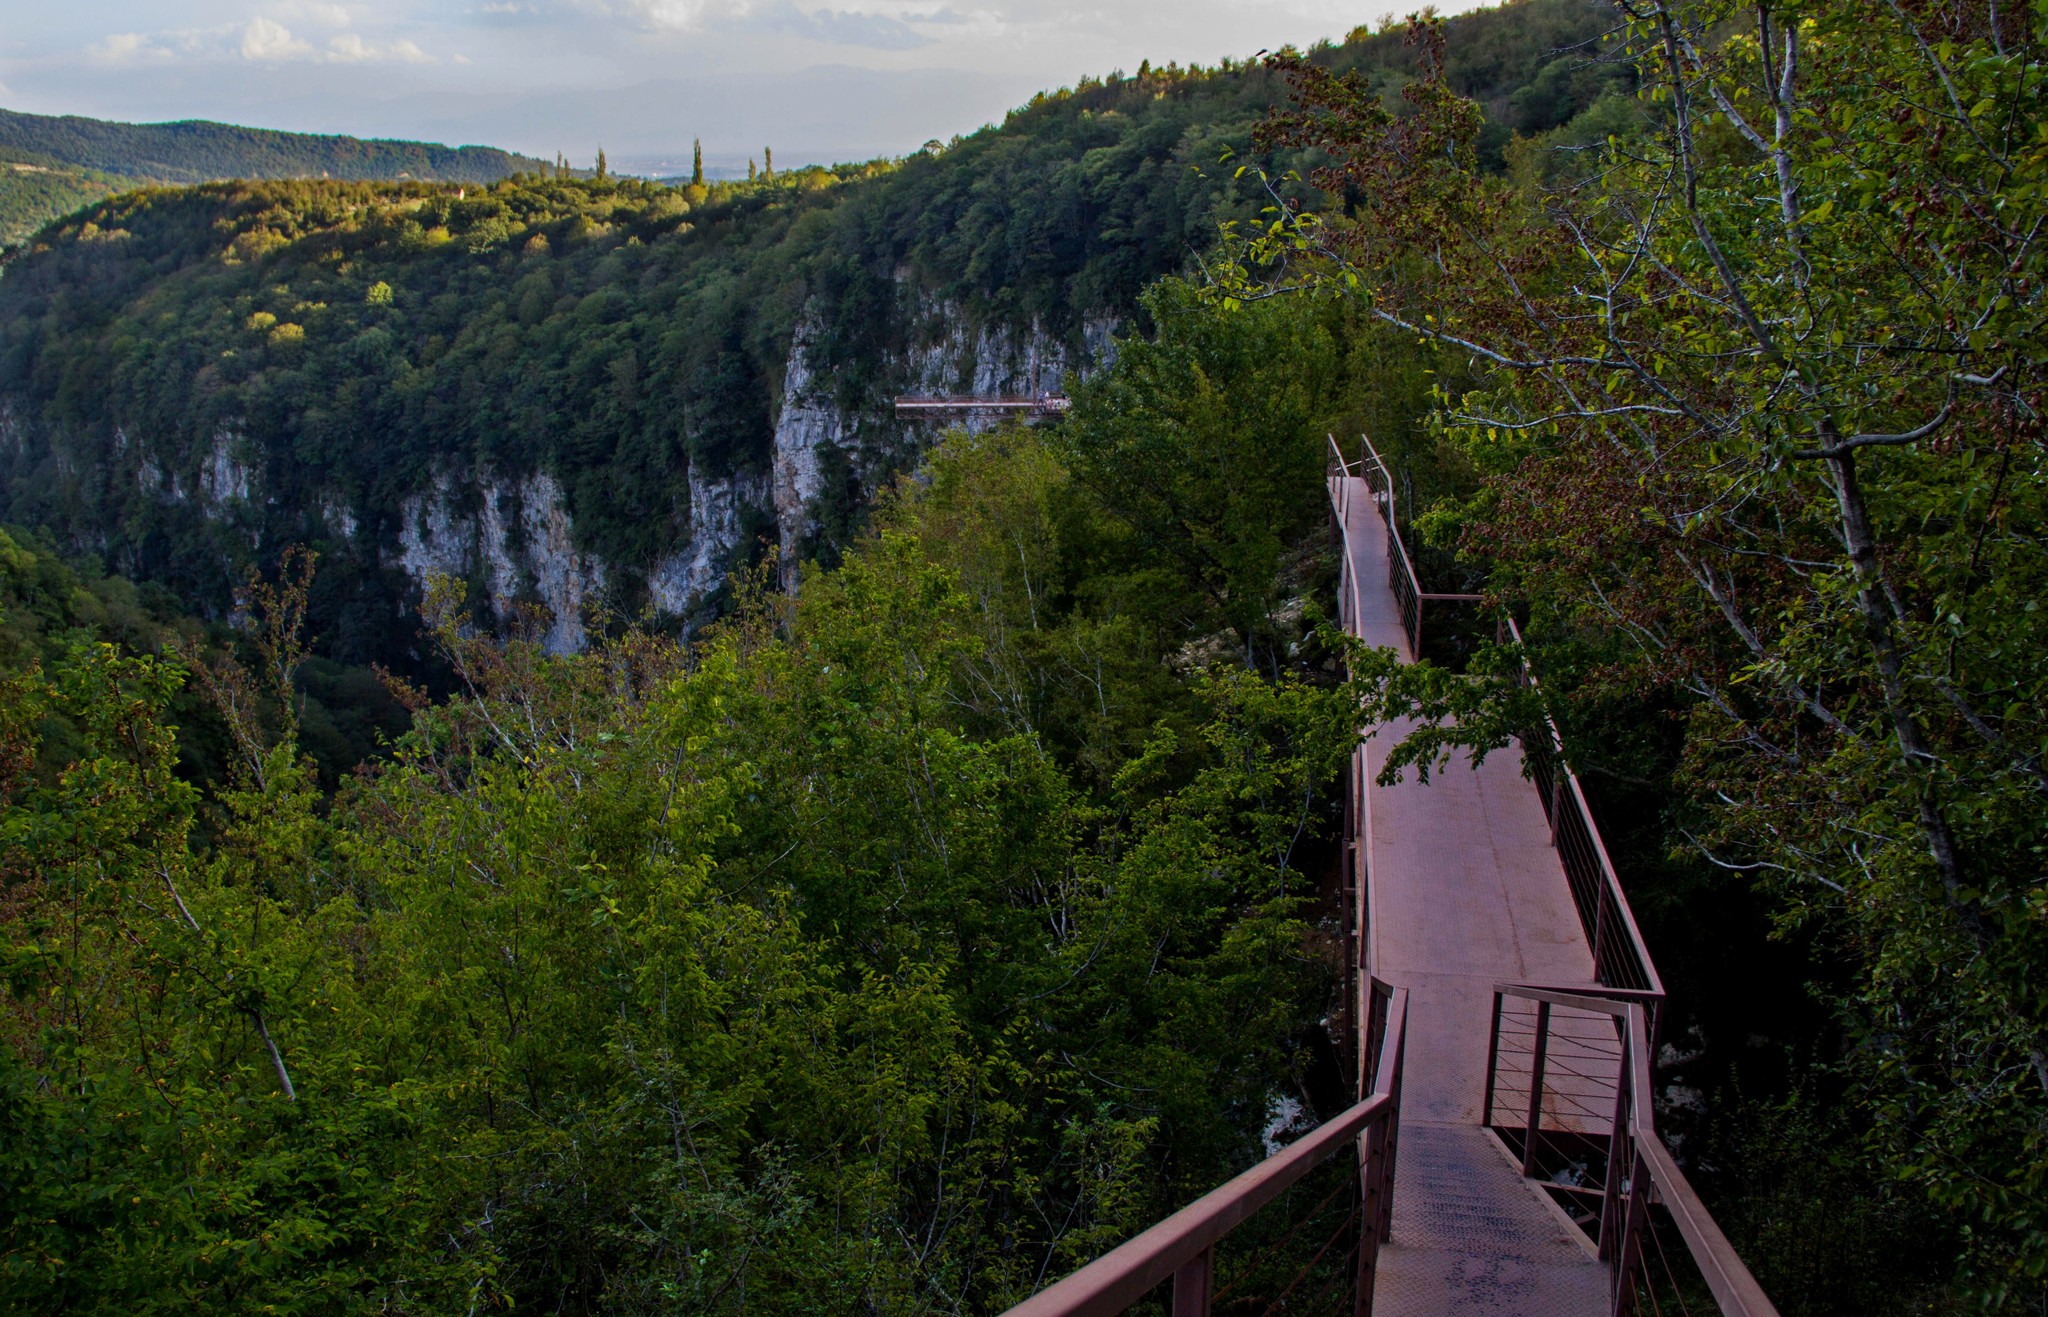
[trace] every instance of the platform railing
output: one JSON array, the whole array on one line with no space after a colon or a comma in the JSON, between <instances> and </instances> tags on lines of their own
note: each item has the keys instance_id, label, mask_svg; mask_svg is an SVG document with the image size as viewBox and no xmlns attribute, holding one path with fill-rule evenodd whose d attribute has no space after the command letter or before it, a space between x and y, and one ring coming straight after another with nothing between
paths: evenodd
<instances>
[{"instance_id":1,"label":"platform railing","mask_svg":"<svg viewBox=\"0 0 2048 1317\"><path fill-rule=\"evenodd\" d=\"M1592 954L1595 981L1606 988L1629 990L1645 994L1653 1039L1660 1021L1664 988L1625 896L1581 784L1565 759L1561 737L1555 722L1546 713L1540 724L1521 734L1523 752L1546 813L1555 846ZM1523 636L1511 615L1502 614L1501 635L1521 649ZM1525 657L1520 669L1521 684L1540 693L1540 685Z\"/></svg>"},{"instance_id":2,"label":"platform railing","mask_svg":"<svg viewBox=\"0 0 2048 1317\"><path fill-rule=\"evenodd\" d=\"M1327 468L1329 477L1334 538L1340 550L1339 621L1345 631L1354 633L1363 605L1362 587L1356 573L1354 547L1348 537L1349 517L1354 487L1349 481L1362 477L1364 461L1347 461L1333 436L1328 436Z\"/></svg>"},{"instance_id":3,"label":"platform railing","mask_svg":"<svg viewBox=\"0 0 2048 1317\"><path fill-rule=\"evenodd\" d=\"M1614 1317L1643 1312L1680 1311L1704 1297L1730 1317L1776 1317L1776 1310L1704 1206L1656 1130L1651 1075L1652 1024L1644 991L1504 983L1496 987L1483 1120L1520 1153L1523 1169L1558 1197L1596 1240L1598 1255L1610 1268L1609 1312Z\"/></svg>"},{"instance_id":4,"label":"platform railing","mask_svg":"<svg viewBox=\"0 0 2048 1317\"><path fill-rule=\"evenodd\" d=\"M1407 992L1373 982L1368 1030L1374 1080L1371 1091L1352 1107L1175 1214L1009 1310L1007 1317L1112 1317L1125 1311L1163 1283L1172 1282L1172 1317L1206 1317L1217 1294L1215 1256L1218 1244L1234 1229L1349 1146L1357 1150L1356 1201L1337 1235L1323 1245L1302 1272L1348 1238L1345 1279L1349 1298L1343 1305L1309 1302L1302 1309L1330 1312L1343 1308L1356 1317L1369 1317L1378 1252L1390 1229L1405 1056ZM1267 1310L1289 1306L1292 1284Z\"/></svg>"},{"instance_id":5,"label":"platform railing","mask_svg":"<svg viewBox=\"0 0 2048 1317\"><path fill-rule=\"evenodd\" d=\"M1468 605L1483 602L1481 595L1424 591L1398 526L1391 473L1367 436L1360 434L1361 456L1358 473L1363 478L1385 527L1390 587L1395 597L1412 659L1421 657L1425 606L1433 604Z\"/></svg>"},{"instance_id":6,"label":"platform railing","mask_svg":"<svg viewBox=\"0 0 2048 1317\"><path fill-rule=\"evenodd\" d=\"M1357 1088L1363 1093L1371 1079L1359 1043L1365 1036L1361 986L1369 976L1367 958L1369 906L1365 890L1364 855L1359 845L1366 808L1367 753L1363 742L1354 747L1344 789L1340 891L1344 960L1343 1004L1344 1058L1347 1069L1356 1075ZM1346 458L1333 436L1328 436L1328 469L1332 514L1332 538L1340 556L1338 607L1340 625L1347 634L1356 635L1363 606L1363 586L1358 573L1359 547L1352 538L1350 516L1352 500L1365 466L1362 454L1357 462Z\"/></svg>"}]
</instances>

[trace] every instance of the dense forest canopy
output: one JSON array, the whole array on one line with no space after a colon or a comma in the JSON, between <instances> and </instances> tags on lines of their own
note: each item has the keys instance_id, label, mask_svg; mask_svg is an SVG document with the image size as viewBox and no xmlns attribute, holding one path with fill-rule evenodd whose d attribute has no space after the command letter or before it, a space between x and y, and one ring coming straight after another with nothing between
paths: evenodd
<instances>
[{"instance_id":1,"label":"dense forest canopy","mask_svg":"<svg viewBox=\"0 0 2048 1317\"><path fill-rule=\"evenodd\" d=\"M1554 714L1671 993L1655 1076L1659 1128L1785 1313L2040 1312L2048 1273L2048 996L2044 996L2041 325L2046 11L1866 0L1745 9L1693 0L1526 1L1211 70L1151 69L1036 98L1001 125L909 159L697 185L527 174L484 186L304 180L130 192L45 228L0 277L0 421L10 426L0 607L0 1303L49 1311L996 1312L1264 1156L1274 1135L1342 1108L1333 1012L1340 775L1362 719L1415 718L1395 770L1418 772ZM647 614L633 568L689 528L689 474L761 471L798 327L875 454L813 541L761 545L700 630ZM618 568L580 654L544 653L542 608L482 609L471 582L439 576L420 594L361 550L400 533L406 492L446 464L545 472L567 491L579 542ZM918 441L884 414L921 313L1038 327L1070 342L1108 315L1122 337L1058 424ZM1411 666L1332 634L1323 436L1367 429L1390 461L1426 585L1487 596ZM226 431L262 467L264 503L139 498L140 470L203 475ZM1293 1248L1285 1209L1234 1237L1247 1295L1323 1262ZM1526 648L1501 642L1500 609L1526 622Z\"/></svg>"},{"instance_id":2,"label":"dense forest canopy","mask_svg":"<svg viewBox=\"0 0 2048 1317\"><path fill-rule=\"evenodd\" d=\"M16 245L56 217L71 213L132 186L132 182L104 172L75 166L37 152L0 147L0 251Z\"/></svg>"}]
</instances>

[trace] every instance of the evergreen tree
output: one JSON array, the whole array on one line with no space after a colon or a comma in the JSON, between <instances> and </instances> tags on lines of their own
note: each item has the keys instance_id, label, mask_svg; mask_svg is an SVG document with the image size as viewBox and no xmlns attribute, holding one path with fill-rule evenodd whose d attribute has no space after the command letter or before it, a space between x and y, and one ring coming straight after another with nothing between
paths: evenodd
<instances>
[{"instance_id":1,"label":"evergreen tree","mask_svg":"<svg viewBox=\"0 0 2048 1317\"><path fill-rule=\"evenodd\" d=\"M607 180L608 174L606 155L601 145L597 153L595 168L595 178L599 181Z\"/></svg>"},{"instance_id":2,"label":"evergreen tree","mask_svg":"<svg viewBox=\"0 0 2048 1317\"><path fill-rule=\"evenodd\" d=\"M764 146L763 167L763 173L765 177L773 178L772 148Z\"/></svg>"},{"instance_id":3,"label":"evergreen tree","mask_svg":"<svg viewBox=\"0 0 2048 1317\"><path fill-rule=\"evenodd\" d=\"M704 177L701 138L695 138L693 142L693 165L691 179L693 185L703 185Z\"/></svg>"},{"instance_id":4,"label":"evergreen tree","mask_svg":"<svg viewBox=\"0 0 2048 1317\"><path fill-rule=\"evenodd\" d=\"M750 158L748 164L748 180L751 182L757 178L757 173L755 161Z\"/></svg>"}]
</instances>

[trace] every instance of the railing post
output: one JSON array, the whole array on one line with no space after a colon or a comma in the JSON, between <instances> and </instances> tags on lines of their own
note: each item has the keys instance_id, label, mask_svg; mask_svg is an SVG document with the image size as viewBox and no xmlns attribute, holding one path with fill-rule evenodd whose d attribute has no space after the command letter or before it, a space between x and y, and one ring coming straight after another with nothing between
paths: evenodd
<instances>
[{"instance_id":1,"label":"railing post","mask_svg":"<svg viewBox=\"0 0 2048 1317\"><path fill-rule=\"evenodd\" d=\"M1482 1122L1482 1127L1491 1127L1493 1123L1493 1111L1496 1086L1502 1013L1504 1008L1504 995L1497 989L1493 994L1493 1007L1491 1021Z\"/></svg>"},{"instance_id":2,"label":"railing post","mask_svg":"<svg viewBox=\"0 0 2048 1317\"><path fill-rule=\"evenodd\" d=\"M1203 1251L1175 1271L1172 1286L1172 1317L1209 1317L1213 1279L1213 1247Z\"/></svg>"},{"instance_id":3,"label":"railing post","mask_svg":"<svg viewBox=\"0 0 2048 1317\"><path fill-rule=\"evenodd\" d=\"M1547 1053L1547 1037L1551 1008L1548 1001L1538 1001L1530 1083L1530 1089L1522 1164L1522 1171L1525 1176L1534 1175L1536 1140L1540 1126L1540 1112Z\"/></svg>"},{"instance_id":4,"label":"railing post","mask_svg":"<svg viewBox=\"0 0 2048 1317\"><path fill-rule=\"evenodd\" d=\"M1647 1188L1642 1183L1642 1166L1631 1157L1629 1185L1625 1198L1625 1211L1619 1250L1614 1269L1611 1311L1614 1317L1626 1317L1635 1307L1631 1278L1641 1254L1641 1234L1646 1225L1648 1206Z\"/></svg>"},{"instance_id":5,"label":"railing post","mask_svg":"<svg viewBox=\"0 0 2048 1317\"><path fill-rule=\"evenodd\" d=\"M1598 1256L1604 1261L1614 1261L1618 1245L1616 1235L1622 1186L1632 1170L1628 1118L1632 1102L1632 1048L1625 1020L1618 1029L1621 1043L1614 1116L1610 1137L1609 1158L1603 1191L1598 1240Z\"/></svg>"},{"instance_id":6,"label":"railing post","mask_svg":"<svg viewBox=\"0 0 2048 1317\"><path fill-rule=\"evenodd\" d=\"M1404 1088L1406 1031L1404 1027L1397 1045L1389 1088L1390 1104L1385 1120L1383 1160L1383 1187L1381 1197L1381 1215L1378 1225L1378 1238L1381 1244L1391 1239L1391 1222L1393 1206L1393 1191L1398 1159L1401 1109Z\"/></svg>"},{"instance_id":7,"label":"railing post","mask_svg":"<svg viewBox=\"0 0 2048 1317\"><path fill-rule=\"evenodd\" d=\"M1380 1204L1386 1190L1384 1167L1384 1119L1368 1124L1358 1135L1360 1190L1360 1244L1354 1281L1356 1293L1354 1311L1360 1314L1369 1314L1372 1306L1372 1289L1375 1283L1377 1255L1382 1238L1380 1228Z\"/></svg>"},{"instance_id":8,"label":"railing post","mask_svg":"<svg viewBox=\"0 0 2048 1317\"><path fill-rule=\"evenodd\" d=\"M1595 879L1597 890L1592 952L1594 980L1606 984L1603 956L1609 919L1608 875L1596 864ZM1631 984L1609 984L1608 986L1634 986Z\"/></svg>"}]
</instances>

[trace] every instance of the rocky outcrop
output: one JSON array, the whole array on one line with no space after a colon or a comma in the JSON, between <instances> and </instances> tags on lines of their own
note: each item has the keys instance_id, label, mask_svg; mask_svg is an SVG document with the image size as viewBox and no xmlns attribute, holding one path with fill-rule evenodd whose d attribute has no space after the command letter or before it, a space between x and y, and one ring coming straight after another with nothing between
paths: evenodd
<instances>
[{"instance_id":1,"label":"rocky outcrop","mask_svg":"<svg viewBox=\"0 0 2048 1317\"><path fill-rule=\"evenodd\" d=\"M198 497L210 508L218 509L226 506L231 500L250 502L252 483L251 469L240 457L241 437L234 431L223 427L214 434L211 446L198 471Z\"/></svg>"},{"instance_id":2,"label":"rocky outcrop","mask_svg":"<svg viewBox=\"0 0 2048 1317\"><path fill-rule=\"evenodd\" d=\"M508 620L524 601L545 605L551 619L542 641L550 653L574 652L584 646L584 605L604 588L605 564L575 550L570 520L555 478L542 472L517 482L485 477L470 491L461 490L448 475L437 476L431 489L404 500L396 560L407 574L422 585L438 574L458 578L480 577L492 610L501 621ZM474 493L474 510L468 509L464 493Z\"/></svg>"},{"instance_id":3,"label":"rocky outcrop","mask_svg":"<svg viewBox=\"0 0 2048 1317\"><path fill-rule=\"evenodd\" d=\"M723 480L706 480L693 468L689 474L690 514L688 542L660 558L649 571L647 579L650 605L661 612L685 617L695 612L723 583L739 558L747 511L764 507L769 502L769 479L757 473L742 472Z\"/></svg>"}]
</instances>

